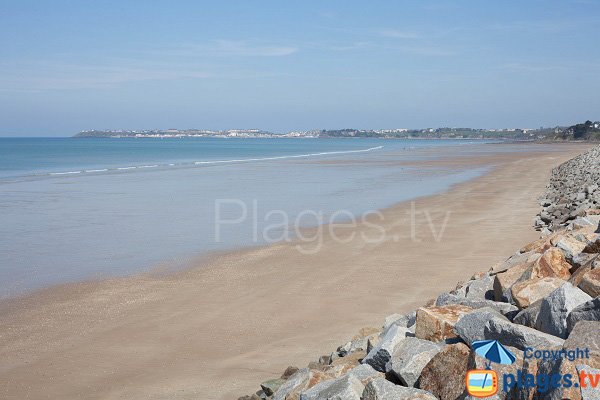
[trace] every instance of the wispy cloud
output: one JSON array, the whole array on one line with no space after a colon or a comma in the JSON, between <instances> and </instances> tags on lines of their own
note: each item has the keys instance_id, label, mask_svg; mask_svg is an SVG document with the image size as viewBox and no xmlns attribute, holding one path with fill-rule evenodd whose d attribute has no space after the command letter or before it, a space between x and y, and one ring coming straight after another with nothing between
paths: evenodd
<instances>
[{"instance_id":1,"label":"wispy cloud","mask_svg":"<svg viewBox=\"0 0 600 400\"><path fill-rule=\"evenodd\" d=\"M213 76L199 67L175 65L141 65L138 61L128 61L102 65L41 61L12 65L0 64L0 86L4 92L30 92L52 90L69 90L106 88L130 82L165 80L172 80L188 78L207 78Z\"/></svg>"},{"instance_id":2,"label":"wispy cloud","mask_svg":"<svg viewBox=\"0 0 600 400\"><path fill-rule=\"evenodd\" d=\"M424 44L403 45L389 44L385 44L374 42L362 41L364 42L357 42L345 45L343 44L330 44L326 46L314 47L334 51L344 51L371 50L402 53L414 55L427 56L453 56L458 54L455 50L448 48L439 46Z\"/></svg>"},{"instance_id":3,"label":"wispy cloud","mask_svg":"<svg viewBox=\"0 0 600 400\"><path fill-rule=\"evenodd\" d=\"M458 52L452 49L436 46L420 45L422 46L399 46L392 48L400 52L417 55L428 56L437 56L441 57L452 56L458 55Z\"/></svg>"},{"instance_id":4,"label":"wispy cloud","mask_svg":"<svg viewBox=\"0 0 600 400\"><path fill-rule=\"evenodd\" d=\"M251 57L274 57L287 56L295 53L300 49L296 46L276 44L269 44L245 40L233 40L220 39L209 42L197 44L188 44L176 47L172 49L173 51L190 55L203 56Z\"/></svg>"},{"instance_id":5,"label":"wispy cloud","mask_svg":"<svg viewBox=\"0 0 600 400\"><path fill-rule=\"evenodd\" d=\"M400 39L415 39L421 37L417 33L409 31L405 31L396 29L384 29L378 31L379 35L383 36L384 37Z\"/></svg>"},{"instance_id":6,"label":"wispy cloud","mask_svg":"<svg viewBox=\"0 0 600 400\"><path fill-rule=\"evenodd\" d=\"M563 66L551 65L538 65L522 63L508 63L500 66L499 65L499 69L516 71L535 72L542 72L551 71L564 70L567 68Z\"/></svg>"},{"instance_id":7,"label":"wispy cloud","mask_svg":"<svg viewBox=\"0 0 600 400\"><path fill-rule=\"evenodd\" d=\"M570 30L577 26L574 21L556 20L547 20L543 21L510 21L492 24L488 27L494 30L505 31L517 31L522 32L526 31L530 32L553 33L557 33Z\"/></svg>"},{"instance_id":8,"label":"wispy cloud","mask_svg":"<svg viewBox=\"0 0 600 400\"><path fill-rule=\"evenodd\" d=\"M160 48L139 49L128 57L117 58L109 57L81 62L72 60L79 58L73 55L62 54L48 60L18 60L0 62L0 91L5 92L26 92L50 90L71 90L114 87L129 82L174 80L191 78L198 79L212 78L217 77L213 71L221 71L217 64L229 63L239 57L281 57L290 55L298 51L298 46L293 46L260 42L253 40L228 40L222 39L199 43L185 44ZM226 75L235 79L236 69L228 68ZM251 76L260 76L261 72L257 71ZM217 72L219 78L225 75L221 72Z\"/></svg>"}]
</instances>

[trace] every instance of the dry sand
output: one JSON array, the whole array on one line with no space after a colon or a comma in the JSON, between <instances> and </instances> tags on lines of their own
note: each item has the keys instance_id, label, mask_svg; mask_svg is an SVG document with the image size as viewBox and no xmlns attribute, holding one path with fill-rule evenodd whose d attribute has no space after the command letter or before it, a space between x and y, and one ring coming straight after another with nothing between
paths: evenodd
<instances>
[{"instance_id":1,"label":"dry sand","mask_svg":"<svg viewBox=\"0 0 600 400\"><path fill-rule=\"evenodd\" d=\"M290 364L301 366L344 343L362 326L379 326L386 314L408 311L502 259L539 235L529 225L538 209L536 198L542 193L552 167L591 147L583 145L547 145L531 145L530 152L481 156L466 160L447 160L449 168L457 164L494 165L492 172L469 182L454 186L449 192L416 200L415 238L411 240L410 201L382 211L385 220L371 219L385 228L385 240L367 244L359 235L375 238L382 232L363 223L355 228L338 228L336 232L343 239L358 234L350 243L339 243L325 229L322 248L316 255L301 254L291 242L214 256L183 272L161 276L148 275L60 286L0 303L0 399L234 399L257 390L259 382L279 375ZM435 240L449 211L449 220L439 241Z\"/></svg>"}]
</instances>

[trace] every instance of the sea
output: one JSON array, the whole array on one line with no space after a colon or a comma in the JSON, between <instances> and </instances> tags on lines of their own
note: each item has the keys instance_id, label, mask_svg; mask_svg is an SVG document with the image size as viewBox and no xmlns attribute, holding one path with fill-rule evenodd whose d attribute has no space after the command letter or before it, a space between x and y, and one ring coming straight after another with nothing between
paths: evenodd
<instances>
[{"instance_id":1,"label":"sea","mask_svg":"<svg viewBox=\"0 0 600 400\"><path fill-rule=\"evenodd\" d=\"M56 284L120 276L149 271L156 268L180 268L201 255L289 239L287 226L313 226L332 221L331 216L348 219L410 199L440 192L484 173L486 168L430 166L425 170L419 162L447 157L500 151L488 141L440 140L281 138L189 138L0 138L0 299L19 295Z\"/></svg>"}]
</instances>

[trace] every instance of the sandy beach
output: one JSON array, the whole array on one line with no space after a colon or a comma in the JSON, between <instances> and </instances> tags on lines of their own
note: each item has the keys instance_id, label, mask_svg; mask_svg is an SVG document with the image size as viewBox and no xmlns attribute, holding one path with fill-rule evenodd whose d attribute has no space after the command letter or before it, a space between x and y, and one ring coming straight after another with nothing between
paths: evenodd
<instances>
[{"instance_id":1,"label":"sandy beach","mask_svg":"<svg viewBox=\"0 0 600 400\"><path fill-rule=\"evenodd\" d=\"M131 277L57 286L22 297L0 302L0 397L4 399L233 399L256 390L260 381L279 376L288 365L304 366L318 354L327 354L366 326L378 326L386 315L414 308L479 271L484 271L516 250L523 244L539 237L529 223L539 209L538 201L552 168L593 146L582 144L530 144L527 151L480 155L467 159L451 158L440 161L450 168L457 165L490 166L492 171L466 183L456 185L447 192L395 205L357 225L307 230L307 236L322 230L320 250L312 255L298 250L297 241L215 255L198 260L191 268L171 274L146 274ZM427 160L417 166L427 169ZM369 243L363 239L379 238Z\"/></svg>"}]
</instances>

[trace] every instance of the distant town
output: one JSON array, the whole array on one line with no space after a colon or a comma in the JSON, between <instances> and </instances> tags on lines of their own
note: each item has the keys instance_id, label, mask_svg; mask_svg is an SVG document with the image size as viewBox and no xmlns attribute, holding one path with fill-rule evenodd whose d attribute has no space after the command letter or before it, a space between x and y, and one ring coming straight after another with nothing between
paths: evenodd
<instances>
[{"instance_id":1,"label":"distant town","mask_svg":"<svg viewBox=\"0 0 600 400\"><path fill-rule=\"evenodd\" d=\"M74 137L119 138L174 138L197 137L236 138L357 138L424 139L500 139L523 140L600 140L600 122L587 121L583 123L564 127L559 126L548 128L541 127L536 129L524 128L495 129L453 128L448 127L419 129L380 129L368 130L350 129L328 130L295 131L284 133L275 133L258 129L205 130L201 129L131 130L88 130L77 133Z\"/></svg>"}]
</instances>

